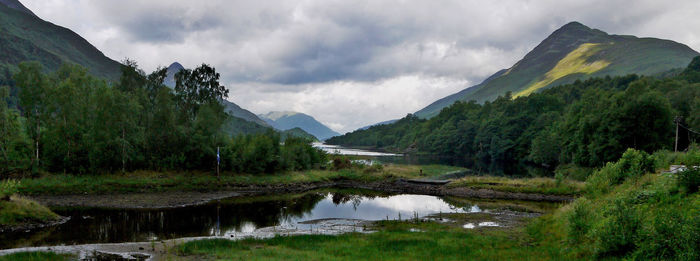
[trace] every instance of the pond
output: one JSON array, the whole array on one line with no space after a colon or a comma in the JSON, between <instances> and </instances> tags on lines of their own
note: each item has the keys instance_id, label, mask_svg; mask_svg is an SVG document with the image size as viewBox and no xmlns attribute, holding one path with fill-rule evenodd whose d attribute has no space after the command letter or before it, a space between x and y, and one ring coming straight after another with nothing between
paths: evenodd
<instances>
[{"instance_id":1,"label":"pond","mask_svg":"<svg viewBox=\"0 0 700 261\"><path fill-rule=\"evenodd\" d=\"M0 234L0 249L34 246L63 245L98 243L144 242L186 237L251 235L262 228L308 230L320 229L319 221L334 220L333 226L340 224L355 226L352 231L363 229L358 224L363 220L407 219L443 213L463 213L488 212L507 205L511 208L534 209L541 209L541 206L525 206L532 203L494 203L494 201L453 199L432 196L403 194L395 195L368 191L326 189L299 194L247 197L236 197L223 200L214 201L204 205L166 209L103 209L97 208L55 209L60 215L72 217L67 223L54 227L25 232L7 233Z\"/></svg>"}]
</instances>

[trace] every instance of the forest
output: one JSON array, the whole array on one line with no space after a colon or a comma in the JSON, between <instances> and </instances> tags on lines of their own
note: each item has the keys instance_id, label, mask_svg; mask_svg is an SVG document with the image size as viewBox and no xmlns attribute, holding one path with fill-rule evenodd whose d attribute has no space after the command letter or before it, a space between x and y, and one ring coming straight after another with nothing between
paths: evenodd
<instances>
[{"instance_id":1,"label":"forest","mask_svg":"<svg viewBox=\"0 0 700 261\"><path fill-rule=\"evenodd\" d=\"M77 174L92 174L139 170L191 170L214 171L217 165L217 147L219 150L222 170L255 173L308 169L325 160L326 155L312 147L308 139L289 137L282 143L280 134L271 130L245 135L234 135L229 131L237 121L226 113L220 101L228 96L228 90L219 83L219 75L214 68L204 64L192 70L184 70L175 75L176 85L173 90L163 84L167 69L161 68L150 74L143 72L135 62L127 60L121 69L121 77L113 84L93 76L82 66L66 64L55 72L47 73L45 68L37 62L20 63L18 71L12 76L13 94L8 86L0 87L0 169L1 175L36 173L41 171Z\"/></svg>"},{"instance_id":2,"label":"forest","mask_svg":"<svg viewBox=\"0 0 700 261\"><path fill-rule=\"evenodd\" d=\"M517 163L528 163L553 168L563 164L573 164L584 167L601 167L607 162L616 161L629 147L651 153L660 149L674 150L676 130L678 120L678 150L685 150L700 137L696 131L700 129L700 57L696 57L685 69L655 77L631 75L616 77L594 78L552 88L524 97L513 98L509 92L493 101L480 104L473 102L457 102L430 119L421 119L411 114L393 124L375 126L329 139L326 143L346 146L380 148L391 151L445 155L473 162L475 168L488 171L501 168L505 165Z\"/></svg>"}]
</instances>

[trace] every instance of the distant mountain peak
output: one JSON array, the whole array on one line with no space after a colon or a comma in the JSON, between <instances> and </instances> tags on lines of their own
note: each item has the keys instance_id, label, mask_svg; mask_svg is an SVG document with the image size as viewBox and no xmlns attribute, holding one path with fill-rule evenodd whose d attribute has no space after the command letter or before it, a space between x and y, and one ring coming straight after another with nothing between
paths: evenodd
<instances>
[{"instance_id":1,"label":"distant mountain peak","mask_svg":"<svg viewBox=\"0 0 700 261\"><path fill-rule=\"evenodd\" d=\"M283 131L295 128L300 128L305 131L321 140L327 139L331 137L341 135L334 131L309 115L302 113L290 111L273 111L268 113L257 115L269 124L275 128Z\"/></svg>"},{"instance_id":2,"label":"distant mountain peak","mask_svg":"<svg viewBox=\"0 0 700 261\"><path fill-rule=\"evenodd\" d=\"M294 116L295 115L300 114L302 113L291 111L272 111L265 114L258 115L260 116L275 121L281 118L286 117Z\"/></svg>"},{"instance_id":3,"label":"distant mountain peak","mask_svg":"<svg viewBox=\"0 0 700 261\"><path fill-rule=\"evenodd\" d=\"M4 5L10 8L17 10L36 16L32 11L27 8L17 0L0 0L0 4Z\"/></svg>"},{"instance_id":4,"label":"distant mountain peak","mask_svg":"<svg viewBox=\"0 0 700 261\"><path fill-rule=\"evenodd\" d=\"M614 76L630 74L653 75L673 69L684 67L699 53L685 45L668 40L652 38L642 38L626 35L612 35L600 30L591 28L579 22L568 22L553 32L509 69L499 71L481 83L438 100L415 113L418 117L427 118L437 115L441 109L449 106L456 101L467 101L474 100L478 102L490 101L509 92L515 97L525 96L551 87L593 77Z\"/></svg>"},{"instance_id":5,"label":"distant mountain peak","mask_svg":"<svg viewBox=\"0 0 700 261\"><path fill-rule=\"evenodd\" d=\"M185 68L178 62L174 62L168 67L168 71L174 71L176 72L181 70Z\"/></svg>"}]
</instances>

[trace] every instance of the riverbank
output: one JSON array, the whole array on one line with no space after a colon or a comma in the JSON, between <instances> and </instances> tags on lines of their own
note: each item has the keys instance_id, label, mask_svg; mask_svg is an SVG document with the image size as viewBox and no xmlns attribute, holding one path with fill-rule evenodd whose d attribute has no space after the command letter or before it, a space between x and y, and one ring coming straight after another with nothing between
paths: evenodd
<instances>
[{"instance_id":1,"label":"riverbank","mask_svg":"<svg viewBox=\"0 0 700 261\"><path fill-rule=\"evenodd\" d=\"M317 170L266 175L255 175L224 173L219 178L209 173L174 173L136 172L123 174L88 176L59 175L47 174L38 178L20 180L19 194L26 195L47 206L67 206L129 208L168 208L201 204L214 200L236 196L244 196L281 193L294 193L329 187L366 189L389 192L446 196L547 201L569 201L581 192L584 183L573 181L557 182L553 179L543 178L515 179L488 177L467 177L455 180L447 185L414 183L407 180L438 178L450 173L463 172L468 170L458 167L431 165L421 166L388 164L381 167L356 167L336 171L324 170Z\"/></svg>"},{"instance_id":2,"label":"riverbank","mask_svg":"<svg viewBox=\"0 0 700 261\"><path fill-rule=\"evenodd\" d=\"M31 230L60 224L66 221L67 219L58 215L50 210L50 209L30 199L16 196L11 196L9 200L0 200L0 232L9 232L23 230Z\"/></svg>"}]
</instances>

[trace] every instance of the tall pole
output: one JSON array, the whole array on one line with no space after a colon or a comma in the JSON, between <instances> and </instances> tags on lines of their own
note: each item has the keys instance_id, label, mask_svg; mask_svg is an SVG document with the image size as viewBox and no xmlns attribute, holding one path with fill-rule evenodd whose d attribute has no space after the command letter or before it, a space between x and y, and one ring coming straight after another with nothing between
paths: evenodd
<instances>
[{"instance_id":1,"label":"tall pole","mask_svg":"<svg viewBox=\"0 0 700 261\"><path fill-rule=\"evenodd\" d=\"M217 179L220 179L220 170L219 172L220 159L219 146L217 146Z\"/></svg>"},{"instance_id":2,"label":"tall pole","mask_svg":"<svg viewBox=\"0 0 700 261\"><path fill-rule=\"evenodd\" d=\"M678 144L679 126L680 118L677 116L674 120L676 124L676 131L675 142L674 151L677 152L678 150Z\"/></svg>"}]
</instances>

